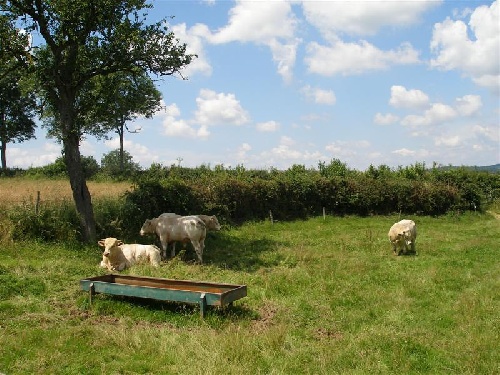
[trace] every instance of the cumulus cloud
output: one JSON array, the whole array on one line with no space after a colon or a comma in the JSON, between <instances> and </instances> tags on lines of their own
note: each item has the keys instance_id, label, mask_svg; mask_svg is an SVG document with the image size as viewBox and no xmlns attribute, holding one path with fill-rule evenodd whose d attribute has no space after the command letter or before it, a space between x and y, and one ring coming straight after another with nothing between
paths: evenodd
<instances>
[{"instance_id":1,"label":"cumulus cloud","mask_svg":"<svg viewBox=\"0 0 500 375\"><path fill-rule=\"evenodd\" d=\"M478 112L482 105L482 101L480 96L476 95L467 95L456 99L456 108L459 114L465 116L471 116Z\"/></svg>"},{"instance_id":2,"label":"cumulus cloud","mask_svg":"<svg viewBox=\"0 0 500 375\"><path fill-rule=\"evenodd\" d=\"M457 70L469 77L479 86L487 87L498 93L500 92L500 37L499 2L495 1L489 6L483 5L476 8L470 15L470 20L468 24L461 20L454 21L449 18L442 22L435 24L430 45L432 51L436 57L429 62L432 67L447 70Z\"/></svg>"},{"instance_id":3,"label":"cumulus cloud","mask_svg":"<svg viewBox=\"0 0 500 375\"><path fill-rule=\"evenodd\" d=\"M435 138L435 145L438 146L455 147L461 144L461 138L457 135L452 136L444 135L439 137Z\"/></svg>"},{"instance_id":4,"label":"cumulus cloud","mask_svg":"<svg viewBox=\"0 0 500 375\"><path fill-rule=\"evenodd\" d=\"M141 144L125 139L124 142L124 148L133 158L133 162L137 163L141 165L150 165L151 163L158 162L159 158L155 153L150 152L149 148ZM104 143L110 150L110 151L114 150L119 149L120 145L119 137L115 137L104 142ZM105 154L103 153L101 157Z\"/></svg>"},{"instance_id":5,"label":"cumulus cloud","mask_svg":"<svg viewBox=\"0 0 500 375\"><path fill-rule=\"evenodd\" d=\"M243 108L240 103L236 98L234 94L218 93L214 91L206 89L202 89L196 101L197 105L194 122L203 126L216 125L241 125L249 122L250 120L249 114Z\"/></svg>"},{"instance_id":6,"label":"cumulus cloud","mask_svg":"<svg viewBox=\"0 0 500 375\"><path fill-rule=\"evenodd\" d=\"M374 118L374 122L377 124L382 125L388 125L393 124L399 121L399 117L393 114L389 113L385 114L377 113Z\"/></svg>"},{"instance_id":7,"label":"cumulus cloud","mask_svg":"<svg viewBox=\"0 0 500 375\"><path fill-rule=\"evenodd\" d=\"M408 90L402 86L395 85L391 87L391 96L389 102L389 104L397 108L408 108L412 109L419 108L425 108L429 103L429 97L425 93L420 90L414 90L416 89Z\"/></svg>"},{"instance_id":8,"label":"cumulus cloud","mask_svg":"<svg viewBox=\"0 0 500 375\"><path fill-rule=\"evenodd\" d=\"M279 129L280 124L275 121L266 121L268 122L257 123L256 125L256 129L261 132L274 132Z\"/></svg>"},{"instance_id":9,"label":"cumulus cloud","mask_svg":"<svg viewBox=\"0 0 500 375\"><path fill-rule=\"evenodd\" d=\"M162 124L164 132L164 135L171 137L198 138L207 138L210 134L207 128L207 126L202 124L198 129L187 121L182 119L178 119L181 113L177 105L174 102L174 104L167 106L165 110L166 114L163 119Z\"/></svg>"},{"instance_id":10,"label":"cumulus cloud","mask_svg":"<svg viewBox=\"0 0 500 375\"><path fill-rule=\"evenodd\" d=\"M244 162L247 156L247 153L252 150L252 148L249 144L245 142L238 147L237 154L237 158L240 162Z\"/></svg>"},{"instance_id":11,"label":"cumulus cloud","mask_svg":"<svg viewBox=\"0 0 500 375\"><path fill-rule=\"evenodd\" d=\"M309 72L327 76L331 76L339 74L347 75L360 74L369 71L388 69L392 65L414 64L419 62L418 52L408 43L401 44L399 48L394 50L384 51L365 41L361 41L358 43L347 43L339 40L327 46L321 45L316 42L309 43L307 47L307 56L304 60Z\"/></svg>"},{"instance_id":12,"label":"cumulus cloud","mask_svg":"<svg viewBox=\"0 0 500 375\"><path fill-rule=\"evenodd\" d=\"M172 26L172 30L181 43L186 43L186 54L193 54L197 55L187 67L183 69L182 73L187 76L191 76L198 73L209 76L212 72L212 68L209 61L204 48L203 41L204 36L207 35L208 29L206 25L198 24L188 29L185 23Z\"/></svg>"},{"instance_id":13,"label":"cumulus cloud","mask_svg":"<svg viewBox=\"0 0 500 375\"><path fill-rule=\"evenodd\" d=\"M433 103L430 108L424 111L423 115L409 115L403 118L402 124L406 126L425 126L434 125L442 123L449 121L453 119L457 116L457 113L451 106L440 103Z\"/></svg>"},{"instance_id":14,"label":"cumulus cloud","mask_svg":"<svg viewBox=\"0 0 500 375\"><path fill-rule=\"evenodd\" d=\"M302 5L307 21L315 26L327 38L333 34L346 33L353 35L372 35L385 26L392 26L405 27L419 22L423 14L428 10L439 5L442 1L384 1L370 0L367 1L303 1Z\"/></svg>"},{"instance_id":15,"label":"cumulus cloud","mask_svg":"<svg viewBox=\"0 0 500 375\"><path fill-rule=\"evenodd\" d=\"M8 164L12 166L12 167L21 168L37 167L46 165L54 162L57 158L61 156L61 146L57 144L47 142L40 148L31 149L18 147L8 147L6 150L6 156Z\"/></svg>"},{"instance_id":16,"label":"cumulus cloud","mask_svg":"<svg viewBox=\"0 0 500 375\"><path fill-rule=\"evenodd\" d=\"M219 44L233 42L248 42L269 47L273 57L273 61L277 64L278 72L285 81L290 81L292 77L293 67L295 63L297 47L300 43L300 39L294 37L297 20L292 12L290 3L279 1L240 1L230 10L228 24L215 32L207 34L207 39L210 43Z\"/></svg>"},{"instance_id":17,"label":"cumulus cloud","mask_svg":"<svg viewBox=\"0 0 500 375\"><path fill-rule=\"evenodd\" d=\"M325 90L317 88L313 88L309 85L305 85L301 90L301 91L307 98L312 100L316 103L320 104L333 105L336 103L336 98L335 93L331 90Z\"/></svg>"},{"instance_id":18,"label":"cumulus cloud","mask_svg":"<svg viewBox=\"0 0 500 375\"><path fill-rule=\"evenodd\" d=\"M396 150L390 152L397 155L406 157L410 156L414 156L416 153L416 151L411 150L404 148Z\"/></svg>"},{"instance_id":19,"label":"cumulus cloud","mask_svg":"<svg viewBox=\"0 0 500 375\"><path fill-rule=\"evenodd\" d=\"M357 141L335 141L325 146L325 150L331 153L333 157L347 157L357 155L358 153L357 151L361 149L366 149L370 146L370 142L366 140L359 140Z\"/></svg>"}]
</instances>

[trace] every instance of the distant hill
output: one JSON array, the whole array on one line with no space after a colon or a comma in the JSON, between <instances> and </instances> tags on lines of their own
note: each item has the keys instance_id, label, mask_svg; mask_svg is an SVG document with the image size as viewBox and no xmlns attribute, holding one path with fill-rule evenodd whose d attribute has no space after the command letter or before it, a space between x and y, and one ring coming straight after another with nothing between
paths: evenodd
<instances>
[{"instance_id":1,"label":"distant hill","mask_svg":"<svg viewBox=\"0 0 500 375\"><path fill-rule=\"evenodd\" d=\"M483 171L495 173L500 173L500 164L494 164L496 165L484 166L443 166L438 169L442 169L445 170L463 168L479 171Z\"/></svg>"}]
</instances>

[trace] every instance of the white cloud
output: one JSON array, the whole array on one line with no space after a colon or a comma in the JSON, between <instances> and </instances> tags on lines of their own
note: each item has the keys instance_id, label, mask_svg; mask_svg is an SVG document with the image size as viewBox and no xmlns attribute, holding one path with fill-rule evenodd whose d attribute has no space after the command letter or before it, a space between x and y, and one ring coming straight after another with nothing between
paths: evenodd
<instances>
[{"instance_id":1,"label":"white cloud","mask_svg":"<svg viewBox=\"0 0 500 375\"><path fill-rule=\"evenodd\" d=\"M244 162L247 156L247 153L252 150L252 148L248 143L244 143L242 144L241 144L237 151L237 158L240 162Z\"/></svg>"},{"instance_id":2,"label":"white cloud","mask_svg":"<svg viewBox=\"0 0 500 375\"><path fill-rule=\"evenodd\" d=\"M296 143L296 141L291 138L287 136L282 136L280 139L280 143L281 145L290 146L294 146Z\"/></svg>"},{"instance_id":3,"label":"white cloud","mask_svg":"<svg viewBox=\"0 0 500 375\"><path fill-rule=\"evenodd\" d=\"M53 163L58 157L61 157L61 145L53 143L45 142L41 148L30 149L18 147L8 147L6 150L6 157L8 166L11 166L17 168L25 168L42 166Z\"/></svg>"},{"instance_id":4,"label":"white cloud","mask_svg":"<svg viewBox=\"0 0 500 375\"><path fill-rule=\"evenodd\" d=\"M233 42L249 42L268 46L272 52L273 60L277 65L279 73L287 83L291 80L293 68L295 61L297 47L301 41L294 36L297 21L291 9L291 5L287 2L281 1L237 1L235 6L230 10L228 24L212 34L207 34L207 39L212 43L217 44Z\"/></svg>"},{"instance_id":5,"label":"white cloud","mask_svg":"<svg viewBox=\"0 0 500 375\"><path fill-rule=\"evenodd\" d=\"M489 6L478 6L471 15L468 25L460 20L454 21L448 18L443 22L435 24L430 46L432 51L436 56L430 63L432 67L448 70L460 70L467 76L471 77L474 82L481 86L488 87L498 93L500 89L500 37L499 2L495 1ZM470 37L471 33L475 37Z\"/></svg>"},{"instance_id":6,"label":"white cloud","mask_svg":"<svg viewBox=\"0 0 500 375\"><path fill-rule=\"evenodd\" d=\"M423 115L409 115L402 119L402 124L406 126L426 126L440 124L447 122L457 117L457 112L450 106L440 103L433 103L430 108L425 111Z\"/></svg>"},{"instance_id":7,"label":"white cloud","mask_svg":"<svg viewBox=\"0 0 500 375\"><path fill-rule=\"evenodd\" d=\"M358 154L357 150L362 149L366 149L370 146L370 142L365 140L360 140L358 141L335 141L325 146L325 150L331 153L333 157L349 157L354 156Z\"/></svg>"},{"instance_id":8,"label":"white cloud","mask_svg":"<svg viewBox=\"0 0 500 375\"><path fill-rule=\"evenodd\" d=\"M191 76L200 73L208 76L212 74L212 69L205 52L202 39L209 32L206 25L198 24L188 29L187 28L185 23L172 26L172 30L177 38L183 43L187 44L186 51L187 54L195 54L197 55L187 67L183 69L182 74L187 76Z\"/></svg>"},{"instance_id":9,"label":"white cloud","mask_svg":"<svg viewBox=\"0 0 500 375\"><path fill-rule=\"evenodd\" d=\"M415 151L404 148L402 149L400 149L392 151L391 153L401 156L407 157L409 156L413 156L417 153Z\"/></svg>"},{"instance_id":10,"label":"white cloud","mask_svg":"<svg viewBox=\"0 0 500 375\"><path fill-rule=\"evenodd\" d=\"M313 88L309 85L305 85L301 90L301 91L307 98L311 99L316 103L320 104L333 105L336 103L336 97L334 92L330 90L325 90L317 88Z\"/></svg>"},{"instance_id":11,"label":"white cloud","mask_svg":"<svg viewBox=\"0 0 500 375\"><path fill-rule=\"evenodd\" d=\"M414 90L416 89L408 90L402 86L395 85L391 87L391 97L389 101L389 104L397 108L409 108L413 109L418 108L425 108L429 103L429 97L425 93L420 90Z\"/></svg>"},{"instance_id":12,"label":"white cloud","mask_svg":"<svg viewBox=\"0 0 500 375\"><path fill-rule=\"evenodd\" d=\"M203 126L227 124L232 125L241 125L249 122L250 120L249 115L242 107L234 94L217 93L214 91L206 89L202 89L196 101L198 109L195 114L194 122Z\"/></svg>"},{"instance_id":13,"label":"white cloud","mask_svg":"<svg viewBox=\"0 0 500 375\"><path fill-rule=\"evenodd\" d=\"M436 146L455 147L461 144L462 143L461 139L458 135L452 136L442 135L444 136L437 137L435 140L435 144Z\"/></svg>"},{"instance_id":14,"label":"white cloud","mask_svg":"<svg viewBox=\"0 0 500 375\"><path fill-rule=\"evenodd\" d=\"M266 121L268 122L264 122L256 124L256 129L261 132L273 132L277 130L278 130L280 125L275 121Z\"/></svg>"},{"instance_id":15,"label":"white cloud","mask_svg":"<svg viewBox=\"0 0 500 375\"><path fill-rule=\"evenodd\" d=\"M497 123L497 125L489 126L476 125L472 128L473 134L477 137L482 137L488 140L493 142L497 147L497 152L500 152L500 130Z\"/></svg>"},{"instance_id":16,"label":"white cloud","mask_svg":"<svg viewBox=\"0 0 500 375\"><path fill-rule=\"evenodd\" d=\"M337 41L328 46L323 46L315 42L309 43L307 47L307 54L305 61L309 72L327 76L332 76L338 74L348 75L359 74L369 71L388 69L392 65L414 64L419 62L418 53L409 43L403 43L397 50L384 51L379 49L366 41L361 41L358 43L346 43L342 41Z\"/></svg>"},{"instance_id":17,"label":"white cloud","mask_svg":"<svg viewBox=\"0 0 500 375\"><path fill-rule=\"evenodd\" d=\"M207 138L210 134L206 126L202 124L198 129L191 125L188 121L181 119L177 119L181 114L180 110L176 104L168 105L165 110L166 114L163 119L162 124L164 132L164 135L171 137L199 138Z\"/></svg>"},{"instance_id":18,"label":"white cloud","mask_svg":"<svg viewBox=\"0 0 500 375\"><path fill-rule=\"evenodd\" d=\"M467 95L456 99L456 108L459 113L464 116L470 116L478 112L482 105L481 97L477 95Z\"/></svg>"},{"instance_id":19,"label":"white cloud","mask_svg":"<svg viewBox=\"0 0 500 375\"><path fill-rule=\"evenodd\" d=\"M297 21L293 15L290 4L282 1L241 1L236 1L236 5L229 11L229 19L228 24L209 37L212 43L226 43L236 41L266 43L276 38L288 38L293 36Z\"/></svg>"},{"instance_id":20,"label":"white cloud","mask_svg":"<svg viewBox=\"0 0 500 375\"><path fill-rule=\"evenodd\" d=\"M150 151L148 147L144 146L131 140L124 139L124 150L128 152L133 158L133 162L138 163L141 165L151 165L151 163L158 162L159 157ZM120 146L119 137L115 137L104 142L104 143L110 150L110 151L119 149ZM97 161L100 162L100 160L105 153L104 153L98 157Z\"/></svg>"},{"instance_id":21,"label":"white cloud","mask_svg":"<svg viewBox=\"0 0 500 375\"><path fill-rule=\"evenodd\" d=\"M374 118L374 122L377 124L382 125L388 125L393 124L399 121L399 117L393 114L389 113L385 114L377 113Z\"/></svg>"},{"instance_id":22,"label":"white cloud","mask_svg":"<svg viewBox=\"0 0 500 375\"><path fill-rule=\"evenodd\" d=\"M383 1L374 0L370 1L303 1L302 4L305 16L308 21L320 30L325 37L342 32L357 35L373 35L380 29L385 26L395 26L404 27L419 22L424 12L431 8L439 5L441 1Z\"/></svg>"}]
</instances>

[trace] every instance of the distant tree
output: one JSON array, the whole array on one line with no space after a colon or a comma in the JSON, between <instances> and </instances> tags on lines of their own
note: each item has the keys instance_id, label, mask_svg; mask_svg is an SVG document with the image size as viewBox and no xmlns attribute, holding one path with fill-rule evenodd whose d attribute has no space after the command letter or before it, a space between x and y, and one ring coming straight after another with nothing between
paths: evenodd
<instances>
[{"instance_id":1,"label":"distant tree","mask_svg":"<svg viewBox=\"0 0 500 375\"><path fill-rule=\"evenodd\" d=\"M0 122L0 151L1 167L4 174L7 170L6 152L8 143L22 142L35 137L35 131L36 125L33 119L35 117L36 101L34 94L23 88L23 84L27 82L26 77L28 74L24 63L16 58L15 51L20 50L24 51L28 49L28 40L26 35L14 29L5 17L0 17ZM9 43L5 42L8 37Z\"/></svg>"},{"instance_id":2,"label":"distant tree","mask_svg":"<svg viewBox=\"0 0 500 375\"><path fill-rule=\"evenodd\" d=\"M153 7L144 0L92 0L56 0L52 1L30 0L0 0L1 13L17 20L28 31L36 30L45 43L39 46L34 56L34 70L46 107L53 117L52 121L46 123L50 132L62 142L63 152L84 241L92 244L96 239L96 226L91 197L86 183L80 151L80 143L85 134L102 133L101 127L87 120L91 109L89 101L84 96L95 88L97 78L120 72L130 72L138 70L159 75L174 75L191 62L193 55L186 55L186 45L180 43L166 26L164 20L154 24L146 24L146 10Z\"/></svg>"},{"instance_id":3,"label":"distant tree","mask_svg":"<svg viewBox=\"0 0 500 375\"><path fill-rule=\"evenodd\" d=\"M125 72L121 72L98 78L96 86L92 93L91 99L96 103L91 118L97 123L101 123L104 131L108 129L117 133L119 137L120 144L119 151L120 160L119 167L121 172L124 172L125 155L124 152L124 136L125 130L132 134L139 130L129 130L126 123L135 119L140 116L150 118L160 108L161 94L156 88L152 79L142 71L137 70L133 73Z\"/></svg>"},{"instance_id":4,"label":"distant tree","mask_svg":"<svg viewBox=\"0 0 500 375\"><path fill-rule=\"evenodd\" d=\"M133 156L124 149L123 153L118 149L105 154L101 160L101 171L110 176L115 177L130 177L135 173L141 170L140 164L133 162Z\"/></svg>"}]
</instances>

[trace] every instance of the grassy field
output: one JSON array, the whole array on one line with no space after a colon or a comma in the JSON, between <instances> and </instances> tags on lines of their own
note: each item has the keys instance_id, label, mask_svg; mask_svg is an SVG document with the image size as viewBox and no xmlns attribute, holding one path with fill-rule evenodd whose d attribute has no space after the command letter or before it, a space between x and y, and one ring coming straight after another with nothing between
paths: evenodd
<instances>
[{"instance_id":1,"label":"grassy field","mask_svg":"<svg viewBox=\"0 0 500 375\"><path fill-rule=\"evenodd\" d=\"M79 248L30 242L0 245L0 373L11 374L371 374L499 374L499 310L500 271L499 254L500 221L493 216L469 213L462 216L414 217L418 227L417 256L393 257L386 233L397 217L326 217L288 223L250 223L209 235L202 266L193 264L194 254L191 250L155 269L142 264L122 273L138 275L243 284L248 286L248 295L228 310L209 308L206 319L201 320L196 306L102 295L97 295L90 307L87 294L79 289L79 279L105 273L98 265L101 255L97 246ZM143 242L154 242L151 236Z\"/></svg>"}]
</instances>

